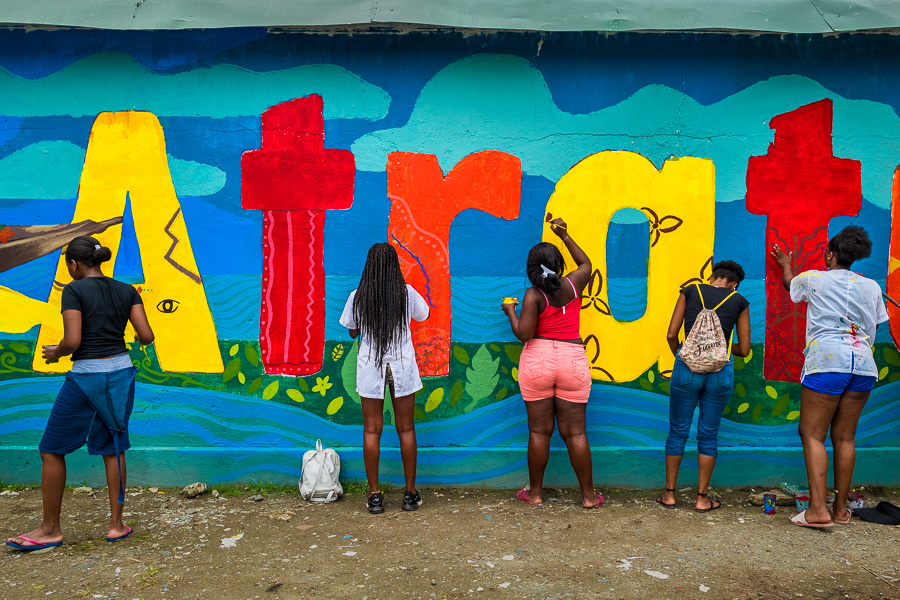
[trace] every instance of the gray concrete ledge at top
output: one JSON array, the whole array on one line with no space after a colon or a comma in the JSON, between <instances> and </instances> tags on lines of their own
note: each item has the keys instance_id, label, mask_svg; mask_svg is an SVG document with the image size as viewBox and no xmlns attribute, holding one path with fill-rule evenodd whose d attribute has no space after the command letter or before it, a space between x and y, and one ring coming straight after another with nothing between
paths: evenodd
<instances>
[{"instance_id":1,"label":"gray concrete ledge at top","mask_svg":"<svg viewBox=\"0 0 900 600\"><path fill-rule=\"evenodd\" d=\"M543 31L692 31L715 30L811 34L900 29L900 3L896 0L498 0L269 0L84 0L77 2L61 2L57 0L0 0L0 23L12 26L53 26L124 30L157 30L250 27L289 28L348 26L414 25L463 29Z\"/></svg>"}]
</instances>

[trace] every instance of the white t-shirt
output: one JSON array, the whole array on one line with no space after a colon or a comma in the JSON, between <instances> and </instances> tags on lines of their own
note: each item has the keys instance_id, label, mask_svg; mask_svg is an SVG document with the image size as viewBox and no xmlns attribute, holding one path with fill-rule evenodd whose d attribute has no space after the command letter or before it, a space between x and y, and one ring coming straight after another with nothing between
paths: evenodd
<instances>
[{"instance_id":1,"label":"white t-shirt","mask_svg":"<svg viewBox=\"0 0 900 600\"><path fill-rule=\"evenodd\" d=\"M877 324L889 320L879 285L874 281L844 268L827 271L810 270L799 274L791 281L790 294L793 302L807 301L807 318L805 358L803 374L825 372L848 373L877 377L878 373L872 350Z\"/></svg>"},{"instance_id":2,"label":"white t-shirt","mask_svg":"<svg viewBox=\"0 0 900 600\"><path fill-rule=\"evenodd\" d=\"M377 366L377 356L371 355L371 347L364 335L360 334L357 361L357 377L356 388L360 396L370 398L383 398L385 387L385 366L390 365L396 397L404 396L415 392L423 388L415 358L415 349L412 343L409 322L410 318L421 322L429 317L429 307L420 294L411 285L406 284L408 297L407 306L407 318L402 332L399 346L390 348L382 358L381 368ZM339 321L341 325L350 329L359 329L353 314L353 303L358 290L354 290L349 296Z\"/></svg>"}]
</instances>

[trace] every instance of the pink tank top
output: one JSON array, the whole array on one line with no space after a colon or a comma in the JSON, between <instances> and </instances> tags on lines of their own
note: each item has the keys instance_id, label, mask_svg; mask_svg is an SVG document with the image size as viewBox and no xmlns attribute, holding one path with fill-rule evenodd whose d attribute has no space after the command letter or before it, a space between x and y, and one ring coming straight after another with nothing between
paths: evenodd
<instances>
[{"instance_id":1,"label":"pink tank top","mask_svg":"<svg viewBox=\"0 0 900 600\"><path fill-rule=\"evenodd\" d=\"M537 288L545 298L546 306L543 312L539 313L534 335L555 339L575 339L580 338L580 299L574 285L568 277L566 277L575 293L575 298L563 307L554 307L550 305L549 301L543 291Z\"/></svg>"}]
</instances>

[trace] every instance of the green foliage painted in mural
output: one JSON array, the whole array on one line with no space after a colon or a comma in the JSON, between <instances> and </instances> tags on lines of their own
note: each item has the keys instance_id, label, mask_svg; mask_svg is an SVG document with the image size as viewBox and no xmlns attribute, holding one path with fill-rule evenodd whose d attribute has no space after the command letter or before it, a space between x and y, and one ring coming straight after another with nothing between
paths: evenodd
<instances>
[{"instance_id":1,"label":"green foliage painted in mural","mask_svg":"<svg viewBox=\"0 0 900 600\"><path fill-rule=\"evenodd\" d=\"M226 370L217 374L184 374L163 372L159 366L154 347L131 346L130 355L138 373L138 381L144 384L220 390L273 402L288 403L340 424L358 424L363 421L355 388L358 342L326 342L322 371L306 377L289 377L266 374L259 358L259 347L256 341L222 340L219 344ZM416 420L431 421L451 418L465 412L505 400L518 394L518 365L522 345L489 342L485 344L453 343L449 376L423 378L424 389L416 395ZM800 387L799 383L768 381L763 377L762 344L757 344L748 358L735 357L735 390L725 410L725 418L742 423L765 425L782 425L796 422L799 416ZM59 375L36 373L31 369L35 342L0 339L0 380L27 377L54 377ZM880 370L877 386L900 381L900 353L890 344L876 344L875 357ZM623 383L599 383L595 385L630 388L664 396L668 394L670 382L654 366L634 381ZM393 406L388 397L385 402L385 423L393 424Z\"/></svg>"},{"instance_id":2,"label":"green foliage painted in mural","mask_svg":"<svg viewBox=\"0 0 900 600\"><path fill-rule=\"evenodd\" d=\"M472 398L472 402L467 406L466 411L472 410L481 400L492 394L499 381L498 371L500 359L492 357L486 345L482 344L478 349L473 359L471 368L466 370L466 380L465 389L468 395Z\"/></svg>"},{"instance_id":3,"label":"green foliage painted in mural","mask_svg":"<svg viewBox=\"0 0 900 600\"><path fill-rule=\"evenodd\" d=\"M348 396L357 404L361 404L360 397L356 390L357 358L359 345L358 340L354 340L350 350L346 352L340 374L343 387Z\"/></svg>"}]
</instances>

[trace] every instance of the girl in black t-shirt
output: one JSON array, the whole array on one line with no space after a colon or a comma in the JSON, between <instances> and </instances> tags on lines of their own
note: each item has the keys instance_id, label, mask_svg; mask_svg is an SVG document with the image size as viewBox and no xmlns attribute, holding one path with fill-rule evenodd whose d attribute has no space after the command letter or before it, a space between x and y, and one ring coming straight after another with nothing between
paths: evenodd
<instances>
[{"instance_id":1,"label":"girl in black t-shirt","mask_svg":"<svg viewBox=\"0 0 900 600\"><path fill-rule=\"evenodd\" d=\"M707 512L722 507L719 501L708 498L707 494L717 455L717 437L722 416L733 390L733 361L717 372L693 373L678 355L680 329L684 326L686 337L703 307L712 308L722 303L715 311L722 327L725 340L731 339L732 330L736 329L738 342L731 345L732 354L744 357L750 353L750 326L748 300L736 293L726 300L744 278L743 268L734 261L722 261L714 265L709 284L691 285L682 288L672 316L667 335L669 345L676 358L670 383L669 432L665 447L665 490L656 501L666 508L673 508L676 502L675 493L678 473L695 410L699 404L697 435L698 459L698 496L694 508L699 512Z\"/></svg>"},{"instance_id":2,"label":"girl in black t-shirt","mask_svg":"<svg viewBox=\"0 0 900 600\"><path fill-rule=\"evenodd\" d=\"M87 444L89 454L103 456L109 493L111 515L107 542L117 542L127 537L132 529L123 523L125 468L124 451L129 447L127 425L133 403L135 370L128 355L124 339L126 324L131 321L141 345L150 344L154 340L140 297L132 286L104 277L99 264L111 259L111 251L92 237L79 236L70 242L66 250L66 264L73 281L63 289L61 304L64 336L57 346L43 346L43 357L49 364L72 353L74 362L55 401L39 448L42 461L43 520L38 528L7 540L7 545L24 552L62 545L63 536L60 525L62 499L66 481L65 455Z\"/></svg>"}]
</instances>

